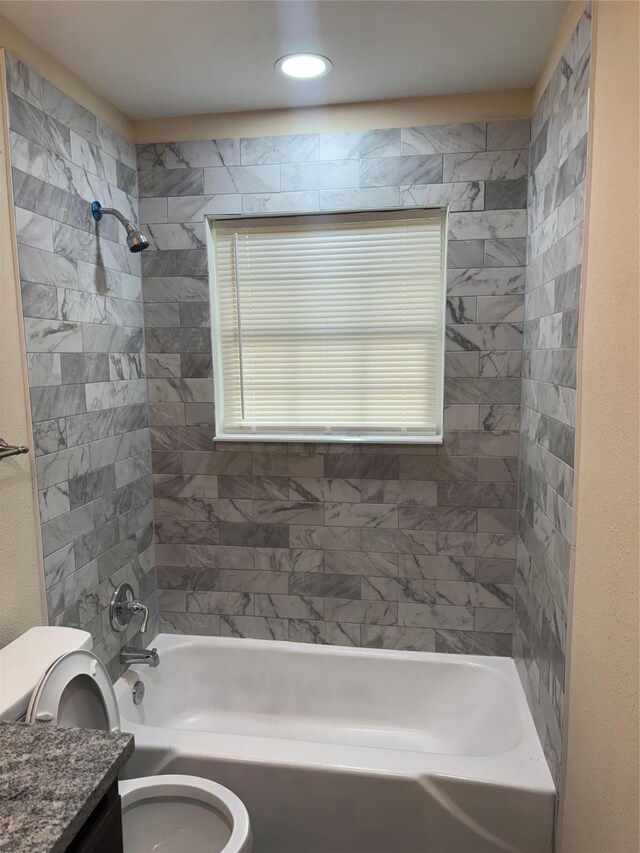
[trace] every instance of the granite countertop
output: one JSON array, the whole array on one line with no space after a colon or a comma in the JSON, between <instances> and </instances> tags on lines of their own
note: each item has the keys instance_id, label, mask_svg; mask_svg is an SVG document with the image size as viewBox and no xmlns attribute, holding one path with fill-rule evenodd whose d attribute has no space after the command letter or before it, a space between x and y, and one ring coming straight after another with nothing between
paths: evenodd
<instances>
[{"instance_id":1,"label":"granite countertop","mask_svg":"<svg viewBox=\"0 0 640 853\"><path fill-rule=\"evenodd\" d=\"M9 853L62 853L73 839L134 751L134 740L131 734L113 734L101 731L7 722L0 722L0 850Z\"/></svg>"}]
</instances>

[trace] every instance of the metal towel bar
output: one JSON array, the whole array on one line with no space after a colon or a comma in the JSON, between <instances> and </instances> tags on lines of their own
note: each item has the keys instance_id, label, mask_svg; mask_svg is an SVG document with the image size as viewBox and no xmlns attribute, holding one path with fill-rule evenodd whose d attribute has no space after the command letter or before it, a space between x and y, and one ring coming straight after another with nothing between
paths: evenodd
<instances>
[{"instance_id":1,"label":"metal towel bar","mask_svg":"<svg viewBox=\"0 0 640 853\"><path fill-rule=\"evenodd\" d=\"M22 445L18 446L14 445L9 445L4 439L0 438L0 460L6 458L17 455L29 453L29 447Z\"/></svg>"}]
</instances>

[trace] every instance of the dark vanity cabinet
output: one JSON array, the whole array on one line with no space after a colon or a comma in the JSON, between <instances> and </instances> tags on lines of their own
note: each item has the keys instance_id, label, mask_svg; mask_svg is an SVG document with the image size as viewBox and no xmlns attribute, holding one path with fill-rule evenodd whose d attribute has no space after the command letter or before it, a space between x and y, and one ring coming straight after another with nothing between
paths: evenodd
<instances>
[{"instance_id":1,"label":"dark vanity cabinet","mask_svg":"<svg viewBox=\"0 0 640 853\"><path fill-rule=\"evenodd\" d=\"M123 841L121 800L118 790L118 784L116 779L111 785L67 849L67 853L123 853Z\"/></svg>"}]
</instances>

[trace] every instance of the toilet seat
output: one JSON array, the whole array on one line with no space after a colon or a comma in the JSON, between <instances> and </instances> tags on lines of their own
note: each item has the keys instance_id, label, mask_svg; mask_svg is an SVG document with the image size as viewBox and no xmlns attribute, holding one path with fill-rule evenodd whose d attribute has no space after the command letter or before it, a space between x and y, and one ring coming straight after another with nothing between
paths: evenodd
<instances>
[{"instance_id":1,"label":"toilet seat","mask_svg":"<svg viewBox=\"0 0 640 853\"><path fill-rule=\"evenodd\" d=\"M75 650L61 656L45 671L31 696L26 715L26 723L49 723L53 725L65 725L66 721L61 712L65 705L62 700L74 701L73 690L79 695L84 692L83 720L75 724L115 732L120 732L120 716L115 694L112 684L106 669L100 660L90 652L83 650Z\"/></svg>"},{"instance_id":2,"label":"toilet seat","mask_svg":"<svg viewBox=\"0 0 640 853\"><path fill-rule=\"evenodd\" d=\"M242 801L228 789L207 779L186 775L159 775L119 782L125 833L132 837L125 853L159 849L157 834L151 839L151 847L144 846L150 841L144 828L153 826L160 805L168 835L179 839L181 832L188 832L192 851L195 837L199 853L251 853L252 843L249 815ZM88 650L74 650L57 658L42 675L30 699L25 719L27 723L82 727L120 732L120 716L114 689L106 669L100 660ZM128 827L126 812L137 814Z\"/></svg>"}]
</instances>

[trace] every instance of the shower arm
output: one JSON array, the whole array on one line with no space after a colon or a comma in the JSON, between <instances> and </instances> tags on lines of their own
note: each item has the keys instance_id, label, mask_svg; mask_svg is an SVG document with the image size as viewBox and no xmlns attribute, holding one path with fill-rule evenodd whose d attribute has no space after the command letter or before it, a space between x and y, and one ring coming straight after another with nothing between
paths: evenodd
<instances>
[{"instance_id":1,"label":"shower arm","mask_svg":"<svg viewBox=\"0 0 640 853\"><path fill-rule=\"evenodd\" d=\"M131 226L131 222L122 215L117 209L104 207L100 205L97 206L95 201L92 206L92 210L94 217L97 221L105 214L110 214L116 217L126 229Z\"/></svg>"}]
</instances>

